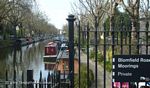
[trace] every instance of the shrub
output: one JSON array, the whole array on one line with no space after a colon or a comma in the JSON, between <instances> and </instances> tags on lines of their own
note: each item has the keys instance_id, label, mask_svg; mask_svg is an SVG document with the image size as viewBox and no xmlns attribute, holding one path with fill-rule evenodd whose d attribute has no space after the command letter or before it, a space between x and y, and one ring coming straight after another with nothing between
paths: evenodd
<instances>
[{"instance_id":1,"label":"shrub","mask_svg":"<svg viewBox=\"0 0 150 88\"><path fill-rule=\"evenodd\" d=\"M83 88L87 88L87 74L86 65L85 64L81 64L81 69L80 78L81 76L80 81L81 82L80 85L81 83L80 87ZM91 86L94 80L94 74L92 70L90 68L89 73L89 78L90 84L89 85ZM74 85L75 87L73 88L78 88L79 84L78 86L79 82L78 76L80 75L76 75L74 81Z\"/></svg>"},{"instance_id":2,"label":"shrub","mask_svg":"<svg viewBox=\"0 0 150 88\"><path fill-rule=\"evenodd\" d=\"M105 56L101 53L103 52L98 51L98 61L99 63L103 62L104 58L103 56Z\"/></svg>"},{"instance_id":3,"label":"shrub","mask_svg":"<svg viewBox=\"0 0 150 88\"><path fill-rule=\"evenodd\" d=\"M106 69L109 73L110 72L112 71L112 62L110 61L106 61Z\"/></svg>"},{"instance_id":4,"label":"shrub","mask_svg":"<svg viewBox=\"0 0 150 88\"><path fill-rule=\"evenodd\" d=\"M95 57L95 53L96 52L92 51L90 53L90 59L94 59Z\"/></svg>"}]
</instances>

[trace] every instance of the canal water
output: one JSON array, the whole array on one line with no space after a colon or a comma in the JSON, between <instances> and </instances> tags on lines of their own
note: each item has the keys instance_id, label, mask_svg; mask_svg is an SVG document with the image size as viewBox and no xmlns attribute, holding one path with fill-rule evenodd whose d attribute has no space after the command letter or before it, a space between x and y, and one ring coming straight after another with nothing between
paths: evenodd
<instances>
[{"instance_id":1,"label":"canal water","mask_svg":"<svg viewBox=\"0 0 150 88\"><path fill-rule=\"evenodd\" d=\"M20 48L11 47L2 49L0 49L0 83L1 81L0 86L0 88L6 88L4 87L5 85L1 83L6 80L6 71L7 69L8 76L8 80L12 82L12 84L13 84L14 76L14 70L16 70L16 81L18 81L18 82L22 80L22 75L23 73L24 81L28 80L27 79L27 70L33 70L33 75L34 81L39 80L40 76L40 70L42 73L42 77L45 78L47 77L48 72L46 69L45 71L43 59L44 51L44 46L50 41L43 41L43 42L31 44L30 45L24 46ZM13 85L9 85L9 88L14 88L12 87ZM17 85L17 88L22 88L18 86L20 85Z\"/></svg>"}]
</instances>

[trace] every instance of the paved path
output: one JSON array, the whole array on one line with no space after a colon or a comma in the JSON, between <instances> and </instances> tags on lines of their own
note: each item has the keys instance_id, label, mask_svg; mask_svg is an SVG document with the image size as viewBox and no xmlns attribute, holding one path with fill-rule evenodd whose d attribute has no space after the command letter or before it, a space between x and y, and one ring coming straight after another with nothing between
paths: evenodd
<instances>
[{"instance_id":1,"label":"paved path","mask_svg":"<svg viewBox=\"0 0 150 88\"><path fill-rule=\"evenodd\" d=\"M98 67L98 87L96 88L104 88L104 86L103 83L104 85L103 80L103 67L100 65L96 66ZM111 84L112 86L111 81L111 73L108 73L107 71L106 76L106 88L111 88ZM93 72L95 75L95 62L91 60L89 60L89 67ZM83 63L87 64L86 53L85 55L82 51L81 54L81 63ZM95 88L95 82L94 82L91 88Z\"/></svg>"}]
</instances>

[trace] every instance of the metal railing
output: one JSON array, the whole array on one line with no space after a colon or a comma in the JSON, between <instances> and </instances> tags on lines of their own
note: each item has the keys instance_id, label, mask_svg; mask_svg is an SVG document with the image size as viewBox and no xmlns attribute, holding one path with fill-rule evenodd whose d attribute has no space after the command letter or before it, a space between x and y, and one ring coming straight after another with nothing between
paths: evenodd
<instances>
[{"instance_id":1,"label":"metal railing","mask_svg":"<svg viewBox=\"0 0 150 88\"><path fill-rule=\"evenodd\" d=\"M105 79L107 79L106 75L108 66L106 65L110 65L109 71L110 70L111 70L112 57L115 55L139 55L143 54L147 55L150 54L150 50L149 48L150 44L149 35L150 31L146 28L147 29L140 31L142 30L132 31L127 29L130 27L123 28L125 27L120 26L120 28L118 29L113 28L111 31L106 28L106 24L103 25L102 30L94 29L96 30L90 29L89 24L85 25L87 26L82 27L79 22L77 26L78 33L78 37L77 41L78 41L77 45L78 49L78 61L79 67L78 76L78 80L76 80L78 84L75 85L74 64L74 53L75 55L74 46L74 23L75 19L73 15L69 15L67 21L68 19L69 29L69 57L69 81L65 80L67 79L61 80L61 75L59 71L54 71L53 75L49 73L48 74L47 78L43 79L42 76L42 71L40 74L40 79L36 82L33 78L33 71L31 70L27 71L27 83L23 83L25 82L24 78L24 74L22 71L22 80L19 80L22 82L21 87L23 88L27 85L27 88L73 88L78 85L78 88L81 88L81 85L86 83L86 88L106 88L107 80ZM83 59L86 59L86 80L85 82L81 81L82 77L81 76L81 66L82 60L81 55L82 56L81 52L84 52L80 50L84 47L86 57ZM8 73L6 70L6 81L4 81L0 82L0 83L5 85L5 88L16 88L17 84L16 76L17 75L15 69L14 71L13 83L10 82L12 81L8 79ZM95 52L94 53L93 61L94 65L94 69L92 69L94 72L94 80L92 84L90 86L90 71L91 63L90 65L91 55L90 57L91 52ZM99 77L100 74L98 73L100 68L98 67L100 62L103 65L99 65L103 68L103 71L100 71L103 78L104 79L100 81L98 77ZM90 51L90 47L94 48L92 49L94 50ZM137 36L132 36L133 33L137 34L135 35ZM111 86L113 85L111 84L107 84ZM100 85L101 83L102 81L102 85ZM109 64L106 63L110 62L109 63ZM113 80L111 79L110 79L108 80Z\"/></svg>"},{"instance_id":2,"label":"metal railing","mask_svg":"<svg viewBox=\"0 0 150 88\"><path fill-rule=\"evenodd\" d=\"M81 80L81 70L80 68L82 61L80 60L84 58L81 58L81 51L83 47L87 49L85 49L86 53L85 52L86 56L87 63L86 61L87 69L87 75L86 80L87 78L86 85L87 85L86 88L107 88L106 84L107 85L110 85L110 87L114 85L112 83L110 84L107 83L108 78L106 73L109 71L107 71L108 65L107 67L109 60L111 62L108 64L112 64L112 61L111 61L114 55L149 55L150 53L150 44L149 35L150 31L146 27L144 30L140 30L140 29L136 31L128 30L131 29L131 25L130 23L128 27L119 26L121 27L118 29L117 30L114 26L111 31L106 28L106 24L105 23L101 29L102 30L94 29L90 29L89 25L88 23L82 26L80 24L80 20L77 24L78 36L78 52L79 58L79 74L78 79L79 77L79 83L78 87L81 88L82 83ZM90 77L89 73L90 65L89 60L91 59L90 56L90 52L89 48L92 47L95 49L93 51L95 55L94 58L93 62L95 63L94 76L94 86L89 85L90 83L89 76ZM102 85L100 85L100 81L98 79L98 75L99 77L98 70L101 68L98 68L98 63L101 62L102 62L103 69L102 74L103 72L103 76ZM98 53L102 53L101 54L101 58L99 58L100 56ZM132 36L134 32L135 35L136 33L136 36ZM98 59L102 59L102 61L98 61L100 60ZM112 82L112 79L108 79L111 80ZM138 82L137 85L138 87ZM112 68L111 69L112 71Z\"/></svg>"},{"instance_id":3,"label":"metal railing","mask_svg":"<svg viewBox=\"0 0 150 88\"><path fill-rule=\"evenodd\" d=\"M19 79L15 76L19 75L16 73L16 70L14 70L13 77L13 79L11 79L7 78L13 75L8 75L8 71L6 71L6 75L5 80L1 80L0 83L0 84L2 87L3 88L69 88L69 84L70 82L65 79L66 80L62 80L60 76L60 71L48 72L48 74L46 78L43 78L42 76L42 72L40 72L40 76L39 80L34 80L33 77L33 70L27 70L27 75L23 74L26 72L22 72L21 77L21 79ZM27 77L26 79L25 81L25 77Z\"/></svg>"}]
</instances>

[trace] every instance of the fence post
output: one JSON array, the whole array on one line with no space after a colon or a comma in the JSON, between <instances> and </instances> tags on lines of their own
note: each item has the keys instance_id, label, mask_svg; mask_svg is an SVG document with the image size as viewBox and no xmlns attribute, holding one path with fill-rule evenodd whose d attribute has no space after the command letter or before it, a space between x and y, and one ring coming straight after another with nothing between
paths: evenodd
<instances>
[{"instance_id":1,"label":"fence post","mask_svg":"<svg viewBox=\"0 0 150 88\"><path fill-rule=\"evenodd\" d=\"M54 79L53 74L54 74L53 72L51 76L52 78L52 86L50 87L53 87Z\"/></svg>"},{"instance_id":2,"label":"fence post","mask_svg":"<svg viewBox=\"0 0 150 88\"><path fill-rule=\"evenodd\" d=\"M44 87L42 88L46 88L47 83L46 82L46 78L44 78Z\"/></svg>"},{"instance_id":3,"label":"fence post","mask_svg":"<svg viewBox=\"0 0 150 88\"><path fill-rule=\"evenodd\" d=\"M89 23L88 23L86 28L87 34L87 88L91 87L90 86L90 82L89 71L89 29L90 31L89 27Z\"/></svg>"},{"instance_id":4,"label":"fence post","mask_svg":"<svg viewBox=\"0 0 150 88\"><path fill-rule=\"evenodd\" d=\"M36 80L36 83L35 88L38 88L38 82Z\"/></svg>"},{"instance_id":5,"label":"fence post","mask_svg":"<svg viewBox=\"0 0 150 88\"><path fill-rule=\"evenodd\" d=\"M14 68L14 88L16 88L16 70Z\"/></svg>"},{"instance_id":6,"label":"fence post","mask_svg":"<svg viewBox=\"0 0 150 88\"><path fill-rule=\"evenodd\" d=\"M70 81L71 85L70 83L70 88L74 88L74 22L75 20L74 15L69 15L67 19L68 20L69 28L68 26L69 30L69 75Z\"/></svg>"},{"instance_id":7,"label":"fence post","mask_svg":"<svg viewBox=\"0 0 150 88\"><path fill-rule=\"evenodd\" d=\"M97 71L98 73L97 69L98 70L97 64L99 63L97 63L98 59L98 54L97 56L98 50L98 41L97 37L98 33L97 34L98 30L98 19L96 15L95 20L95 88L97 88L97 84L99 82L97 82L98 80L97 76L98 78L97 74L98 76ZM105 86L105 84L103 85ZM104 81L104 83L105 83L105 82ZM104 87L104 88L105 88L106 87Z\"/></svg>"},{"instance_id":8,"label":"fence post","mask_svg":"<svg viewBox=\"0 0 150 88\"><path fill-rule=\"evenodd\" d=\"M24 87L24 72L22 70L22 88Z\"/></svg>"},{"instance_id":9,"label":"fence post","mask_svg":"<svg viewBox=\"0 0 150 88\"><path fill-rule=\"evenodd\" d=\"M80 26L80 20L77 25L78 29L78 58L79 62L78 60L79 68L78 70L79 74L78 78L79 80L79 84L78 82L79 86L78 87L80 88L80 80L81 82L80 77L80 63L81 65L80 58L80 39L81 33L80 35L81 31Z\"/></svg>"},{"instance_id":10,"label":"fence post","mask_svg":"<svg viewBox=\"0 0 150 88\"><path fill-rule=\"evenodd\" d=\"M103 48L104 46L103 50L104 58L104 74L103 72L104 76L103 75L104 83L104 88L106 88L106 35L107 33L106 28L106 24L104 23L103 27L104 25L104 43ZM108 33L109 33L109 32L108 31ZM113 84L112 83L112 85L113 85Z\"/></svg>"},{"instance_id":11,"label":"fence post","mask_svg":"<svg viewBox=\"0 0 150 88\"><path fill-rule=\"evenodd\" d=\"M39 84L39 88L43 88L42 85L42 72L40 70L40 75Z\"/></svg>"},{"instance_id":12,"label":"fence post","mask_svg":"<svg viewBox=\"0 0 150 88\"><path fill-rule=\"evenodd\" d=\"M51 86L50 81L51 83L51 79L50 72L48 72L47 81L47 88L50 88Z\"/></svg>"},{"instance_id":13,"label":"fence post","mask_svg":"<svg viewBox=\"0 0 150 88\"><path fill-rule=\"evenodd\" d=\"M6 69L6 83L8 80L8 73ZM6 88L8 88L8 84L6 84Z\"/></svg>"},{"instance_id":14,"label":"fence post","mask_svg":"<svg viewBox=\"0 0 150 88\"><path fill-rule=\"evenodd\" d=\"M52 76L53 80L53 86L51 87L54 87L55 83L55 81L54 72Z\"/></svg>"},{"instance_id":15,"label":"fence post","mask_svg":"<svg viewBox=\"0 0 150 88\"><path fill-rule=\"evenodd\" d=\"M54 88L56 83L55 76L55 70L54 73L54 77L53 75L54 79Z\"/></svg>"},{"instance_id":16,"label":"fence post","mask_svg":"<svg viewBox=\"0 0 150 88\"><path fill-rule=\"evenodd\" d=\"M58 71L57 78L58 84L58 88L60 88L61 83L60 85L61 82L60 79L60 74L61 76L60 71Z\"/></svg>"},{"instance_id":17,"label":"fence post","mask_svg":"<svg viewBox=\"0 0 150 88\"><path fill-rule=\"evenodd\" d=\"M56 71L54 71L54 86L55 88L57 83L56 82Z\"/></svg>"},{"instance_id":18,"label":"fence post","mask_svg":"<svg viewBox=\"0 0 150 88\"><path fill-rule=\"evenodd\" d=\"M33 76L33 70L27 70L27 88L34 88L34 86L33 81L34 83Z\"/></svg>"}]
</instances>

